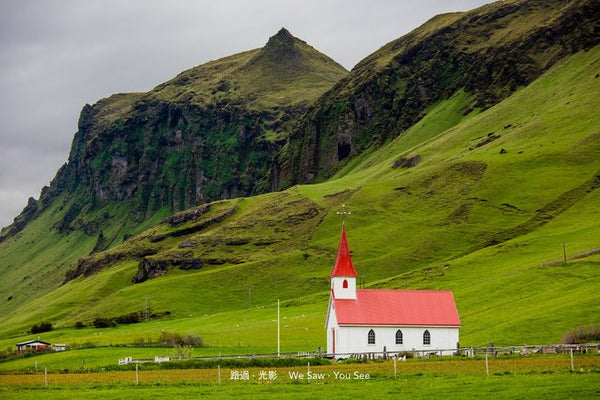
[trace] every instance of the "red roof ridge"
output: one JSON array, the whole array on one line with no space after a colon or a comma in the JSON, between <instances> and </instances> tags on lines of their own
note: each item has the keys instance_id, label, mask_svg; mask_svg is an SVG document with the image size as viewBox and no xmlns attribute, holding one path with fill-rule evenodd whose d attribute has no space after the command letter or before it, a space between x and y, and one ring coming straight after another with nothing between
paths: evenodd
<instances>
[{"instance_id":1,"label":"red roof ridge","mask_svg":"<svg viewBox=\"0 0 600 400\"><path fill-rule=\"evenodd\" d=\"M438 293L442 292L449 293L447 292L452 293L452 290L448 290L424 289L357 289L357 292L367 292L371 291L382 292L419 292L423 293L424 292L431 292Z\"/></svg>"}]
</instances>

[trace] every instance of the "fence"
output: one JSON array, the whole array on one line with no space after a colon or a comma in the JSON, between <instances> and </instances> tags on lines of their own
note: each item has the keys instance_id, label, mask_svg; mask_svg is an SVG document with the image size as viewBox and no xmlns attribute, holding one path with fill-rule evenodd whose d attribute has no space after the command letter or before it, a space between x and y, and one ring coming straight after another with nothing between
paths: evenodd
<instances>
[{"instance_id":1,"label":"fence","mask_svg":"<svg viewBox=\"0 0 600 400\"><path fill-rule=\"evenodd\" d=\"M527 356L533 354L574 354L595 352L600 353L600 344L563 344L541 345L503 346L497 347L492 344L486 347L466 347L450 349L416 349L397 351L369 352L359 353L342 353L330 354L324 353L320 350L280 353L262 353L227 355L191 357L187 360L253 359L292 358L330 358L343 359L354 358L358 360L365 360L401 358L423 358L442 357L448 354L467 357L488 356L496 357L504 355L516 355ZM134 359L130 357L119 360L119 364L141 363L173 361L179 361L178 359L165 357L156 357L152 359Z\"/></svg>"},{"instance_id":2,"label":"fence","mask_svg":"<svg viewBox=\"0 0 600 400\"><path fill-rule=\"evenodd\" d=\"M366 359L371 359L412 358L423 358L440 357L447 355L474 357L479 355L483 356L487 355L496 357L500 355L519 355L526 356L532 354L554 354L600 352L600 344L564 344L542 345L504 346L497 347L490 343L490 346L484 347L466 347L450 349L416 349L397 351L350 353L324 354L322 357L343 359L347 358Z\"/></svg>"}]
</instances>

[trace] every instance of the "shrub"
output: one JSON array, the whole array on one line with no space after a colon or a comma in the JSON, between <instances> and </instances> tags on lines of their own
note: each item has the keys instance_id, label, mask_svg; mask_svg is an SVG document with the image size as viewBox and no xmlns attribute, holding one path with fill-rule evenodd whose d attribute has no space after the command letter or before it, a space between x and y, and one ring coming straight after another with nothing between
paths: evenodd
<instances>
[{"instance_id":1,"label":"shrub","mask_svg":"<svg viewBox=\"0 0 600 400\"><path fill-rule=\"evenodd\" d=\"M119 316L115 318L115 322L119 324L128 324L137 323L141 322L142 318L140 312L134 312L132 313L126 314Z\"/></svg>"},{"instance_id":2,"label":"shrub","mask_svg":"<svg viewBox=\"0 0 600 400\"><path fill-rule=\"evenodd\" d=\"M83 323L84 322L78 321L74 324L74 327L77 329L81 329L87 326Z\"/></svg>"},{"instance_id":3,"label":"shrub","mask_svg":"<svg viewBox=\"0 0 600 400\"><path fill-rule=\"evenodd\" d=\"M600 326L596 324L592 325L580 325L576 327L573 331L566 332L563 336L562 341L563 344L579 344L594 341L600 340Z\"/></svg>"},{"instance_id":4,"label":"shrub","mask_svg":"<svg viewBox=\"0 0 600 400\"><path fill-rule=\"evenodd\" d=\"M183 338L180 334L172 332L166 331L162 331L158 339L158 343L162 345L169 346L179 345L183 344Z\"/></svg>"},{"instance_id":5,"label":"shrub","mask_svg":"<svg viewBox=\"0 0 600 400\"><path fill-rule=\"evenodd\" d=\"M187 360L191 358L192 354L192 349L190 346L182 345L175 345L173 348L172 356L174 359L183 360Z\"/></svg>"},{"instance_id":6,"label":"shrub","mask_svg":"<svg viewBox=\"0 0 600 400\"><path fill-rule=\"evenodd\" d=\"M187 334L189 335L184 336L182 340L182 344L186 346L198 347L202 347L203 345L203 338L200 336L192 334Z\"/></svg>"},{"instance_id":7,"label":"shrub","mask_svg":"<svg viewBox=\"0 0 600 400\"><path fill-rule=\"evenodd\" d=\"M50 322L42 322L38 325L39 324L34 324L31 329L30 333L34 334L52 331L53 327L52 323Z\"/></svg>"},{"instance_id":8,"label":"shrub","mask_svg":"<svg viewBox=\"0 0 600 400\"><path fill-rule=\"evenodd\" d=\"M94 319L93 323L94 327L99 328L103 328L112 327L116 326L116 322L112 319L101 317L97 317L99 318Z\"/></svg>"}]
</instances>

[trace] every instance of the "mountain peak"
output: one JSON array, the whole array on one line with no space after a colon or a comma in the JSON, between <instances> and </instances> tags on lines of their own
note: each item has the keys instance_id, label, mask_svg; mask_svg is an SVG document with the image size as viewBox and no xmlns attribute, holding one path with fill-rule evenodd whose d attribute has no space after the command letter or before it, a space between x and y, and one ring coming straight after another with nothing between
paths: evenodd
<instances>
[{"instance_id":1,"label":"mountain peak","mask_svg":"<svg viewBox=\"0 0 600 400\"><path fill-rule=\"evenodd\" d=\"M280 62L284 60L294 59L301 56L301 51L296 44L305 44L305 42L296 38L285 28L281 28L278 33L270 37L267 43L260 52L273 61Z\"/></svg>"},{"instance_id":2,"label":"mountain peak","mask_svg":"<svg viewBox=\"0 0 600 400\"><path fill-rule=\"evenodd\" d=\"M270 38L270 40L272 39L285 40L289 41L294 39L294 36L284 27L282 27L278 32L277 34Z\"/></svg>"}]
</instances>

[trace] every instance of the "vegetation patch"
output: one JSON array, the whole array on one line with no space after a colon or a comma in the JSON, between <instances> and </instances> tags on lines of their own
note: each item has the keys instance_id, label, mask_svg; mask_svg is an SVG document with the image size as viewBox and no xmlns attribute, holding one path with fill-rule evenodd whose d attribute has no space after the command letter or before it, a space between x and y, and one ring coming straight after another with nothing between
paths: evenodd
<instances>
[{"instance_id":1,"label":"vegetation patch","mask_svg":"<svg viewBox=\"0 0 600 400\"><path fill-rule=\"evenodd\" d=\"M562 343L569 344L579 344L591 342L595 342L600 341L600 325L596 324L590 325L581 325L577 327L573 330L565 333L562 338Z\"/></svg>"}]
</instances>

